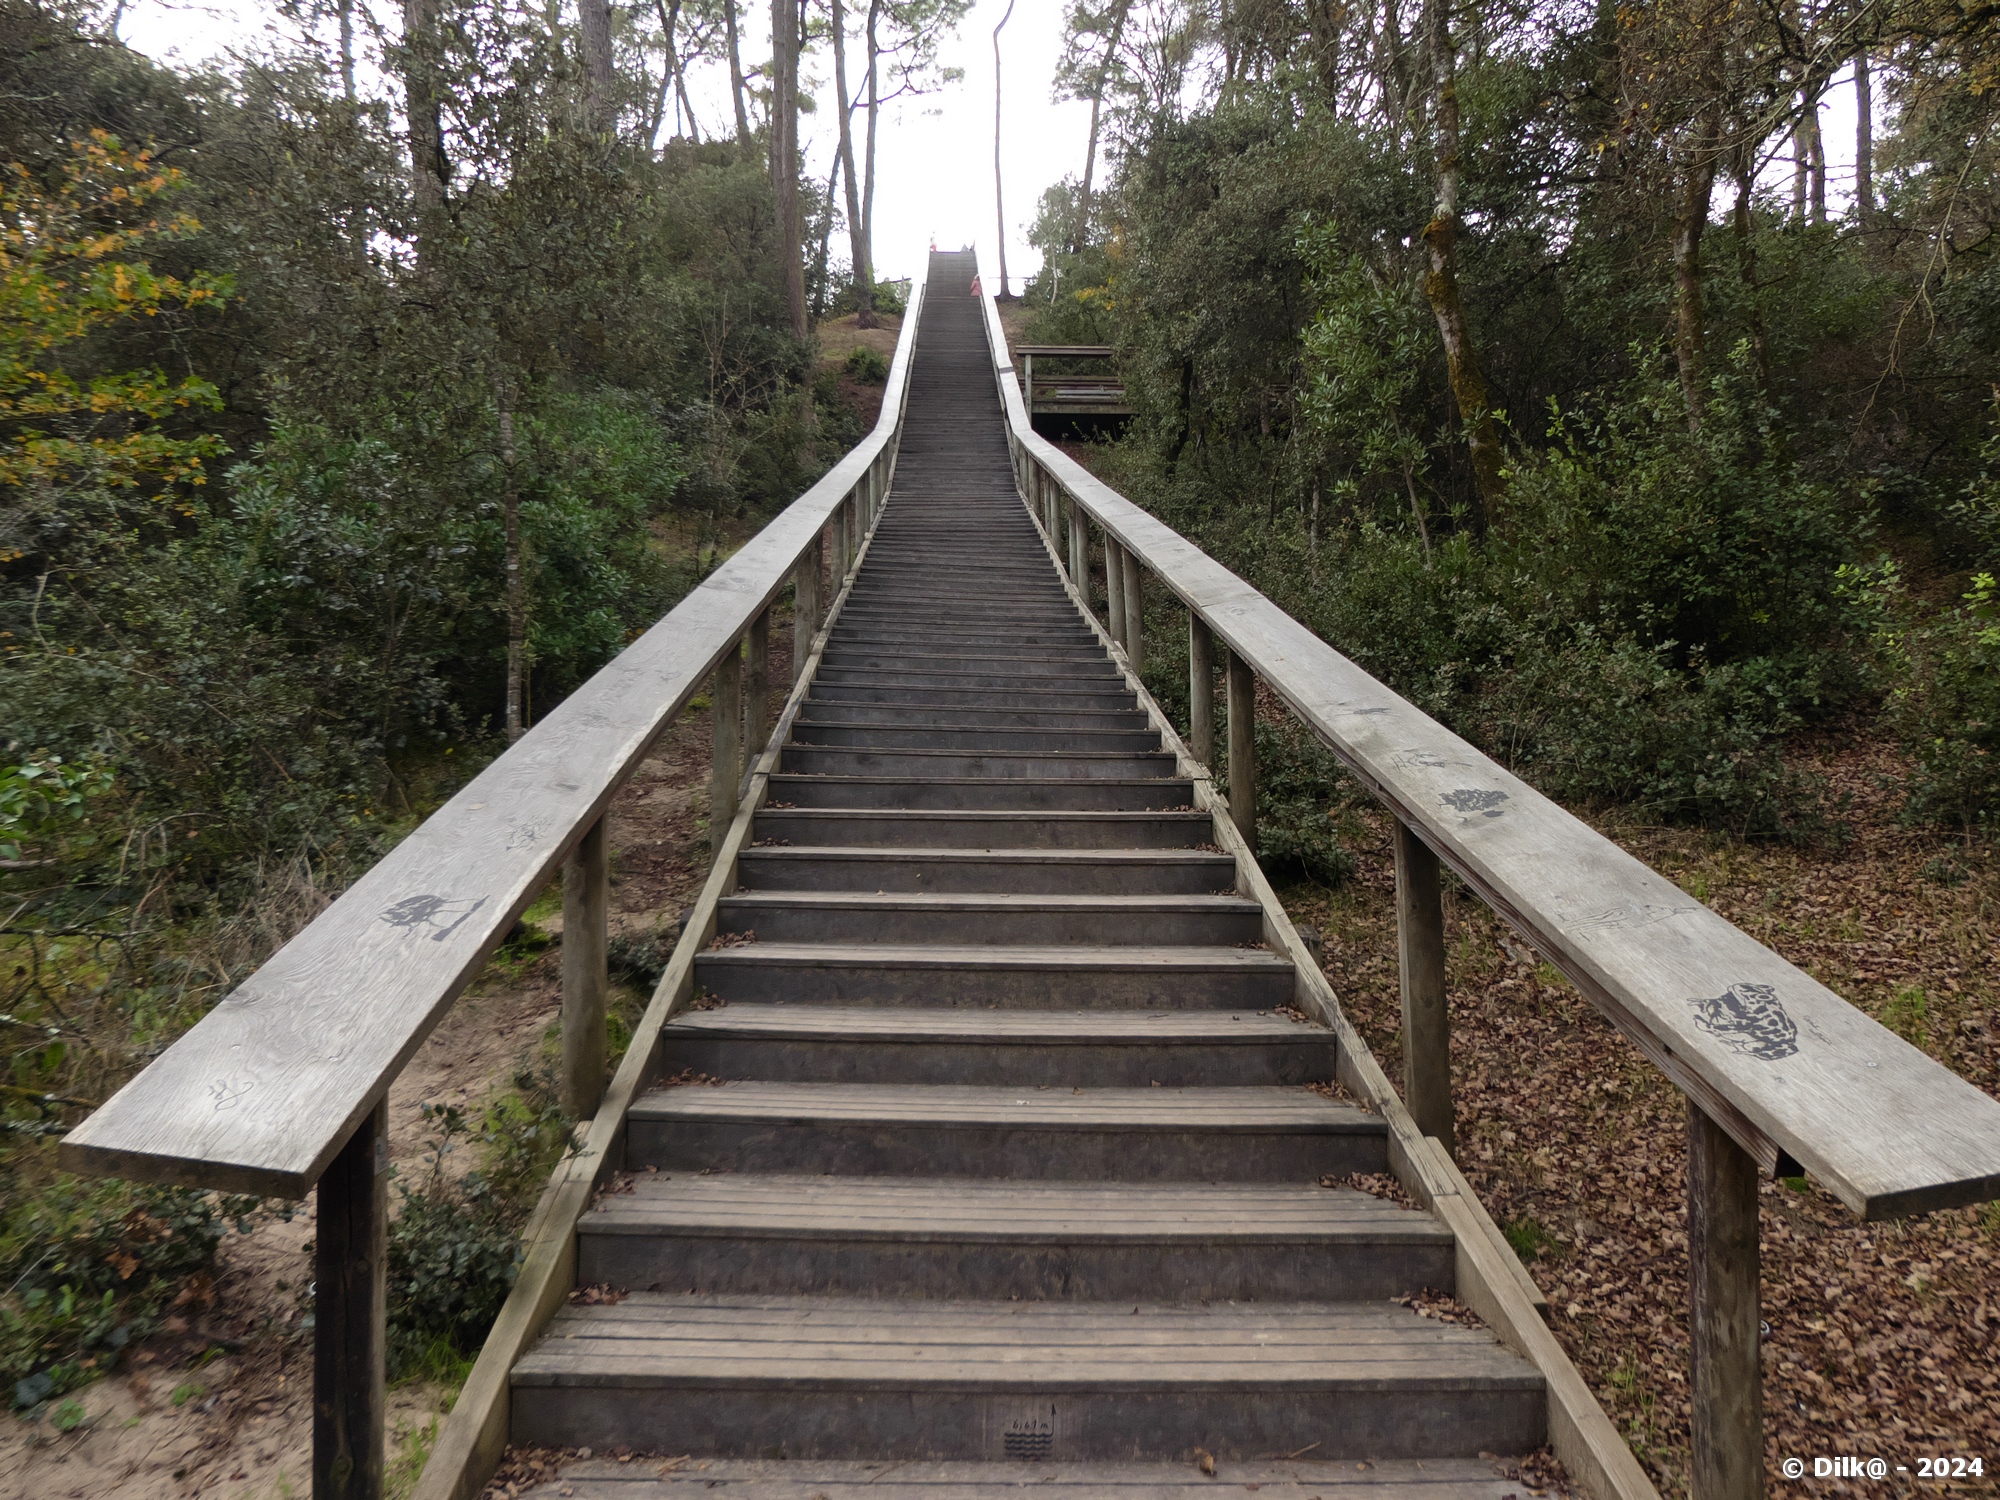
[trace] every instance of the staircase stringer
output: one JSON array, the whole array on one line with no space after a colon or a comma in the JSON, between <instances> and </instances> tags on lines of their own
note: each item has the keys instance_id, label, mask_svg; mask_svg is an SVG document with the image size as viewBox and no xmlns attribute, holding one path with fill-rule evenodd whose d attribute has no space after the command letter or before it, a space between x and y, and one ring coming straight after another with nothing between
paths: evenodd
<instances>
[{"instance_id":1,"label":"staircase stringer","mask_svg":"<svg viewBox=\"0 0 2000 1500\"><path fill-rule=\"evenodd\" d=\"M1438 1139L1424 1136L1372 1051L1347 1016L1317 959L1303 940L1229 813L1226 789L1218 792L1210 767L1199 762L1072 579L1056 545L1017 482L1017 492L1069 597L1107 651L1176 760L1179 774L1192 778L1194 805L1212 817L1214 843L1236 861L1238 893L1259 903L1266 943L1294 963L1297 1007L1336 1034L1338 1083L1386 1120L1391 1170L1406 1191L1452 1232L1456 1248L1456 1297L1484 1320L1504 1344L1535 1366L1547 1383L1549 1446L1578 1486L1594 1500L1662 1500L1658 1491L1548 1326L1552 1308Z\"/></svg>"}]
</instances>

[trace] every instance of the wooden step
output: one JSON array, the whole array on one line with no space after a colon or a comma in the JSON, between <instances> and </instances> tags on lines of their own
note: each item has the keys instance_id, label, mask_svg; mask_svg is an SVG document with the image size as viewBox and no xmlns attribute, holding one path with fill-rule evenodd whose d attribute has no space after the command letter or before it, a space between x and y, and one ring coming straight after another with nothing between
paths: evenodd
<instances>
[{"instance_id":1,"label":"wooden step","mask_svg":"<svg viewBox=\"0 0 2000 1500\"><path fill-rule=\"evenodd\" d=\"M739 1002L713 1009L682 1012L662 1033L663 1067L668 1077L689 1070L712 1076L773 1081L869 1083L961 1083L1013 1087L1101 1087L1298 1085L1333 1078L1336 1052L1332 1032L1273 1013L1210 1011L1032 1010Z\"/></svg>"},{"instance_id":2,"label":"wooden step","mask_svg":"<svg viewBox=\"0 0 2000 1500\"><path fill-rule=\"evenodd\" d=\"M1025 1180L1316 1182L1323 1175L1386 1170L1386 1133L1380 1118L1298 1087L1025 1089L972 1085L793 1083L750 1080L660 1088L636 1100L628 1116L627 1164L637 1168L910 1176L1004 1176Z\"/></svg>"},{"instance_id":3,"label":"wooden step","mask_svg":"<svg viewBox=\"0 0 2000 1500\"><path fill-rule=\"evenodd\" d=\"M1192 850L1081 849L1075 850L899 847L752 847L739 855L739 888L752 891L951 892L1065 893L1073 895L1233 894L1237 868L1231 856Z\"/></svg>"},{"instance_id":4,"label":"wooden step","mask_svg":"<svg viewBox=\"0 0 2000 1500\"><path fill-rule=\"evenodd\" d=\"M951 944L857 945L754 943L706 950L696 958L695 979L701 989L724 1000L847 1001L887 1005L1005 1007L1041 1010L1160 1008L1178 1009L1267 1010L1293 1002L1296 978L1291 962L1264 949L1118 946L1090 947L962 945Z\"/></svg>"},{"instance_id":5,"label":"wooden step","mask_svg":"<svg viewBox=\"0 0 2000 1500\"><path fill-rule=\"evenodd\" d=\"M949 942L956 946L985 944L1191 946L1219 947L1261 942L1263 915L1258 902L1233 895L1034 895L990 892L899 894L809 890L762 890L724 897L718 905L718 932L755 935L769 942L904 945Z\"/></svg>"},{"instance_id":6,"label":"wooden step","mask_svg":"<svg viewBox=\"0 0 2000 1500\"><path fill-rule=\"evenodd\" d=\"M1178 758L1165 750L1119 751L992 749L941 749L825 746L795 743L784 746L779 766L784 773L817 776L949 779L971 781L1023 780L1093 780L1174 779Z\"/></svg>"},{"instance_id":7,"label":"wooden step","mask_svg":"<svg viewBox=\"0 0 2000 1500\"><path fill-rule=\"evenodd\" d=\"M1172 777L1010 777L846 775L781 772L769 778L769 801L783 806L861 808L1086 811L1166 811L1192 806L1192 781Z\"/></svg>"},{"instance_id":8,"label":"wooden step","mask_svg":"<svg viewBox=\"0 0 2000 1500\"><path fill-rule=\"evenodd\" d=\"M798 845L890 847L904 845L989 851L1002 849L1077 850L1185 848L1210 842L1214 832L1211 815L1193 810L1141 811L1050 809L1041 810L773 808L768 805L758 812L753 830L758 841Z\"/></svg>"},{"instance_id":9,"label":"wooden step","mask_svg":"<svg viewBox=\"0 0 2000 1500\"><path fill-rule=\"evenodd\" d=\"M578 1224L579 1279L584 1283L675 1291L898 1295L941 1299L1361 1301L1454 1286L1453 1238L1429 1216L1356 1191L1287 1184L1121 1183L681 1173L642 1174L626 1192L607 1194Z\"/></svg>"},{"instance_id":10,"label":"wooden step","mask_svg":"<svg viewBox=\"0 0 2000 1500\"><path fill-rule=\"evenodd\" d=\"M700 1459L686 1457L576 1460L562 1465L559 1476L521 1492L525 1500L664 1500L700 1495L707 1500L1020 1500L1025 1485L1047 1500L1191 1500L1223 1493L1241 1497L1261 1491L1285 1500L1523 1500L1529 1492L1521 1480L1503 1478L1496 1463L1474 1458L1367 1463L1280 1459L1226 1460L1212 1477L1200 1471L1191 1450L1177 1463L1054 1463L1038 1460L1043 1440L1036 1423L1024 1423L1021 1431L1005 1433L1020 1456L991 1463L961 1461Z\"/></svg>"},{"instance_id":11,"label":"wooden step","mask_svg":"<svg viewBox=\"0 0 2000 1500\"><path fill-rule=\"evenodd\" d=\"M1387 1459L1527 1451L1542 1442L1544 1393L1540 1376L1485 1332L1424 1318L1393 1304L1112 1305L633 1292L615 1305L567 1306L513 1373L515 1443L650 1448L723 1455L1001 1459L1009 1456L1008 1433L1035 1435L1037 1456L1060 1461L1191 1454L1197 1443L1225 1461L1307 1448L1331 1458Z\"/></svg>"}]
</instances>

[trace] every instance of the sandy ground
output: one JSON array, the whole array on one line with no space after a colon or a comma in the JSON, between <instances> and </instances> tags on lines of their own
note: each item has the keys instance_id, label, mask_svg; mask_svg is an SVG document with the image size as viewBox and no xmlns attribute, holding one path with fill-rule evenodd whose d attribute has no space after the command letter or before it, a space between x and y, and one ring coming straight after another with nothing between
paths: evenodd
<instances>
[{"instance_id":1,"label":"sandy ground","mask_svg":"<svg viewBox=\"0 0 2000 1500\"><path fill-rule=\"evenodd\" d=\"M212 1303L193 1306L126 1359L118 1373L74 1394L86 1416L72 1432L10 1418L0 1423L0 1500L178 1500L201 1495L253 1500L309 1494L311 1343L298 1329L309 1272L315 1208L309 1197L290 1220L266 1216L247 1237L231 1233L220 1251ZM560 947L551 947L511 975L497 966L455 1006L390 1090L391 1155L405 1176L424 1169L431 1136L420 1111L425 1103L477 1106L552 1038L560 1000ZM682 715L615 800L611 810L613 933L641 934L674 929L708 871L706 815L710 728L706 708ZM419 1380L390 1391L391 1494L403 1493L413 1482L453 1393ZM773 631L773 683L789 683L789 626ZM538 925L560 931L560 916Z\"/></svg>"}]
</instances>

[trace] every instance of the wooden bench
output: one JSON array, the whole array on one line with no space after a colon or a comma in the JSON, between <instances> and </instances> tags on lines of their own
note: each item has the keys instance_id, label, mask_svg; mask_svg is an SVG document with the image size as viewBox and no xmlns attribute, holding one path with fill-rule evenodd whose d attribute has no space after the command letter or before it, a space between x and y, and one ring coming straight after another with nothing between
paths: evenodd
<instances>
[{"instance_id":1,"label":"wooden bench","mask_svg":"<svg viewBox=\"0 0 2000 1500\"><path fill-rule=\"evenodd\" d=\"M1033 371L1036 358L1091 362L1109 361L1113 356L1112 347L1104 345L1018 345L1014 351L1022 360L1021 386L1031 421L1034 416L1081 416L1128 417L1133 411L1126 397L1125 384L1114 375L1047 374L1038 382Z\"/></svg>"}]
</instances>

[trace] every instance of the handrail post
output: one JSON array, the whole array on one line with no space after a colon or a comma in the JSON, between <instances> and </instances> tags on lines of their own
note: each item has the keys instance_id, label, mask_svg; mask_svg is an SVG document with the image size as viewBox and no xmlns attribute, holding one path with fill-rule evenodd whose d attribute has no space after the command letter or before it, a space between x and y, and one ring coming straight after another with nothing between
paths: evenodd
<instances>
[{"instance_id":1,"label":"handrail post","mask_svg":"<svg viewBox=\"0 0 2000 1500\"><path fill-rule=\"evenodd\" d=\"M1455 1155L1455 1124L1451 1082L1450 1037L1440 866L1435 853L1399 818L1393 825L1406 1106L1423 1134L1439 1139L1447 1153Z\"/></svg>"},{"instance_id":2,"label":"handrail post","mask_svg":"<svg viewBox=\"0 0 2000 1500\"><path fill-rule=\"evenodd\" d=\"M1123 550L1107 531L1104 541L1108 628L1113 640L1122 648L1126 645L1125 612L1125 593L1123 585Z\"/></svg>"},{"instance_id":3,"label":"handrail post","mask_svg":"<svg viewBox=\"0 0 2000 1500\"><path fill-rule=\"evenodd\" d=\"M1228 766L1230 815L1240 835L1254 852L1257 846L1256 823L1255 676L1248 663L1227 647Z\"/></svg>"},{"instance_id":4,"label":"handrail post","mask_svg":"<svg viewBox=\"0 0 2000 1500\"><path fill-rule=\"evenodd\" d=\"M769 657L771 612L768 606L751 623L746 638L745 705L745 759L754 758L761 750L771 731L770 712L771 703Z\"/></svg>"},{"instance_id":5,"label":"handrail post","mask_svg":"<svg viewBox=\"0 0 2000 1500\"><path fill-rule=\"evenodd\" d=\"M1214 685L1214 636L1201 617L1191 609L1189 614L1190 676L1190 745L1194 758L1205 767L1213 767L1215 754Z\"/></svg>"},{"instance_id":6,"label":"handrail post","mask_svg":"<svg viewBox=\"0 0 2000 1500\"><path fill-rule=\"evenodd\" d=\"M812 641L819 630L821 578L824 556L824 532L815 534L795 572L793 651L793 673L795 682L804 675Z\"/></svg>"},{"instance_id":7,"label":"handrail post","mask_svg":"<svg viewBox=\"0 0 2000 1500\"><path fill-rule=\"evenodd\" d=\"M387 1186L389 1168L386 1099L366 1114L321 1176L317 1186L315 1239L312 1491L315 1500L381 1500L385 1474Z\"/></svg>"},{"instance_id":8,"label":"handrail post","mask_svg":"<svg viewBox=\"0 0 2000 1500\"><path fill-rule=\"evenodd\" d=\"M736 812L741 773L741 706L742 666L740 641L725 654L715 670L712 689L713 745L709 818L710 848L719 851Z\"/></svg>"},{"instance_id":9,"label":"handrail post","mask_svg":"<svg viewBox=\"0 0 2000 1500\"><path fill-rule=\"evenodd\" d=\"M1690 1097L1688 1104L1688 1212L1691 1312L1692 1495L1702 1500L1762 1500L1764 1461L1760 1357L1758 1168L1754 1159Z\"/></svg>"},{"instance_id":10,"label":"handrail post","mask_svg":"<svg viewBox=\"0 0 2000 1500\"><path fill-rule=\"evenodd\" d=\"M607 988L608 848L603 814L585 832L566 860L563 877L564 921L562 940L562 1105L573 1120L593 1118L604 1093L608 1045L606 1013Z\"/></svg>"},{"instance_id":11,"label":"handrail post","mask_svg":"<svg viewBox=\"0 0 2000 1500\"><path fill-rule=\"evenodd\" d=\"M1135 675L1143 674L1144 656L1144 626L1141 566L1135 553L1123 551L1123 574L1125 638L1124 644L1131 669Z\"/></svg>"},{"instance_id":12,"label":"handrail post","mask_svg":"<svg viewBox=\"0 0 2000 1500\"><path fill-rule=\"evenodd\" d=\"M1069 568L1072 582L1085 597L1085 603L1088 608L1089 570L1089 548L1088 535L1080 507L1072 499L1067 505L1069 529Z\"/></svg>"}]
</instances>

